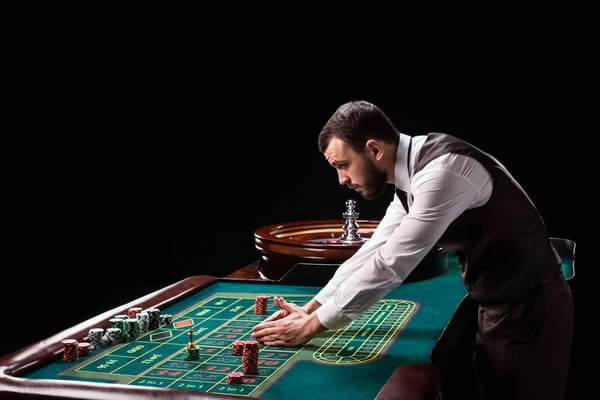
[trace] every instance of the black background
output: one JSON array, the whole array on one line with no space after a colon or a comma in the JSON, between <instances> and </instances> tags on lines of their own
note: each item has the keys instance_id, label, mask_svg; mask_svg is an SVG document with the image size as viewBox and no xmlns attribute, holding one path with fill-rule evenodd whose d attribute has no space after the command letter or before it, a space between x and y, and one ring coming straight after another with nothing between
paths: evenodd
<instances>
[{"instance_id":1,"label":"black background","mask_svg":"<svg viewBox=\"0 0 600 400\"><path fill-rule=\"evenodd\" d=\"M381 106L402 133L413 135L436 131L454 134L493 154L509 168L539 208L552 236L578 240L576 229L575 161L579 158L583 133L574 129L570 100L559 80L552 84L529 70L517 70L512 74L482 73L401 75L379 82L355 85L352 79L334 76L319 80L310 78L308 73L271 70L258 74L233 68L228 72L212 70L179 78L172 67L167 77L157 69L122 69L109 65L90 74L76 73L37 77L35 89L20 98L27 106L16 145L6 149L15 159L9 169L6 195L10 202L7 249L3 272L1 354L5 354L195 273L224 276L256 260L252 234L259 227L278 222L341 217L346 199L355 198L360 218L381 218L393 191L370 203L338 184L336 174L317 150L317 134L337 106L351 99L364 99Z\"/></svg>"}]
</instances>

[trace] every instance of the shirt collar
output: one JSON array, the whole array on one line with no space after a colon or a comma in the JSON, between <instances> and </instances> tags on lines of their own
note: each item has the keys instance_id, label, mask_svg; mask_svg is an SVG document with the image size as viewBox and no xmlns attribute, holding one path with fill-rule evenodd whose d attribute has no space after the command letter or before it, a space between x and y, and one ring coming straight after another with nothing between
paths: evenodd
<instances>
[{"instance_id":1,"label":"shirt collar","mask_svg":"<svg viewBox=\"0 0 600 400\"><path fill-rule=\"evenodd\" d=\"M409 146L412 138L405 134L400 134L398 147L397 151L395 169L395 187L407 193L410 193L410 176L408 168L409 158Z\"/></svg>"}]
</instances>

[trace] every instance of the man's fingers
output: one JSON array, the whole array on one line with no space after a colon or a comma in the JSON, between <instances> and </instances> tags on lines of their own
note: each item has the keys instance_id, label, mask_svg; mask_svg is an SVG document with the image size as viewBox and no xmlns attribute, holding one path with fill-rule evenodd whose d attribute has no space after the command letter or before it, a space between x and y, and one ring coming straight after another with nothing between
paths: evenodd
<instances>
[{"instance_id":1,"label":"man's fingers","mask_svg":"<svg viewBox=\"0 0 600 400\"><path fill-rule=\"evenodd\" d=\"M269 327L265 327L267 328L256 330L254 331L251 336L256 339L261 339L259 340L264 341L267 336L276 334L276 328Z\"/></svg>"},{"instance_id":2,"label":"man's fingers","mask_svg":"<svg viewBox=\"0 0 600 400\"><path fill-rule=\"evenodd\" d=\"M274 297L274 301L275 305L279 307L280 308L282 308L280 304L281 298L279 297Z\"/></svg>"},{"instance_id":3,"label":"man's fingers","mask_svg":"<svg viewBox=\"0 0 600 400\"><path fill-rule=\"evenodd\" d=\"M263 323L266 322L272 321L273 320L277 318L279 314L279 312L275 314L273 314L271 315L264 320Z\"/></svg>"},{"instance_id":4,"label":"man's fingers","mask_svg":"<svg viewBox=\"0 0 600 400\"><path fill-rule=\"evenodd\" d=\"M272 314L267 318L262 323L271 321L285 317L287 314L288 313L284 310L280 310Z\"/></svg>"},{"instance_id":5,"label":"man's fingers","mask_svg":"<svg viewBox=\"0 0 600 400\"><path fill-rule=\"evenodd\" d=\"M270 346L283 346L281 347L288 346L288 345L285 341L281 340L274 339L270 339L266 341L263 341L264 344Z\"/></svg>"},{"instance_id":6,"label":"man's fingers","mask_svg":"<svg viewBox=\"0 0 600 400\"><path fill-rule=\"evenodd\" d=\"M271 322L264 322L264 321L252 328L253 331L255 332L260 331L273 326L273 323Z\"/></svg>"},{"instance_id":7,"label":"man's fingers","mask_svg":"<svg viewBox=\"0 0 600 400\"><path fill-rule=\"evenodd\" d=\"M280 300L280 305L279 307L291 314L292 313L298 311L299 307L296 304L287 302L283 299Z\"/></svg>"}]
</instances>

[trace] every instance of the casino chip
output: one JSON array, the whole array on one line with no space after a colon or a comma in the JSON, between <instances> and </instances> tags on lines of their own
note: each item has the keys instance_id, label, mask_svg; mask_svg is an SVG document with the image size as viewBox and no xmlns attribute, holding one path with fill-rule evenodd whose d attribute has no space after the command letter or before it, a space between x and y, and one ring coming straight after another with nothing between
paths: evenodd
<instances>
[{"instance_id":1,"label":"casino chip","mask_svg":"<svg viewBox=\"0 0 600 400\"><path fill-rule=\"evenodd\" d=\"M73 339L66 339L62 341L63 347L63 360L66 362L72 362L77 361L79 357L79 353L78 346L79 344L77 340Z\"/></svg>"},{"instance_id":2,"label":"casino chip","mask_svg":"<svg viewBox=\"0 0 600 400\"><path fill-rule=\"evenodd\" d=\"M232 355L236 355L243 356L244 346L244 341L238 340L237 340L232 343Z\"/></svg>"},{"instance_id":3,"label":"casino chip","mask_svg":"<svg viewBox=\"0 0 600 400\"><path fill-rule=\"evenodd\" d=\"M88 341L91 345L91 349L98 349L102 347L103 346L102 339L103 335L104 337L104 329L100 328L93 328L88 331Z\"/></svg>"},{"instance_id":4,"label":"casino chip","mask_svg":"<svg viewBox=\"0 0 600 400\"><path fill-rule=\"evenodd\" d=\"M120 331L121 332L119 328L107 328L107 329L101 339L101 343L103 347L104 346L114 345L118 343L118 339L120 335Z\"/></svg>"},{"instance_id":5,"label":"casino chip","mask_svg":"<svg viewBox=\"0 0 600 400\"><path fill-rule=\"evenodd\" d=\"M136 314L138 315L136 316L138 320L140 335L149 331L150 320L150 316L147 311L142 311Z\"/></svg>"},{"instance_id":6,"label":"casino chip","mask_svg":"<svg viewBox=\"0 0 600 400\"><path fill-rule=\"evenodd\" d=\"M146 310L144 310L148 313L149 317L148 330L151 331L158 329L160 326L160 309L156 308L150 308Z\"/></svg>"},{"instance_id":7,"label":"casino chip","mask_svg":"<svg viewBox=\"0 0 600 400\"><path fill-rule=\"evenodd\" d=\"M198 360L199 358L199 352L200 348L198 346L194 345L188 345L190 346L186 347L185 354L185 360L191 361L192 360Z\"/></svg>"},{"instance_id":8,"label":"casino chip","mask_svg":"<svg viewBox=\"0 0 600 400\"><path fill-rule=\"evenodd\" d=\"M78 356L81 357L86 356L91 354L91 346L89 343L85 342L81 342L79 343L78 344Z\"/></svg>"},{"instance_id":9,"label":"casino chip","mask_svg":"<svg viewBox=\"0 0 600 400\"><path fill-rule=\"evenodd\" d=\"M264 295L260 295L256 297L255 308L255 314L263 315L267 313L268 298L269 296Z\"/></svg>"},{"instance_id":10,"label":"casino chip","mask_svg":"<svg viewBox=\"0 0 600 400\"><path fill-rule=\"evenodd\" d=\"M165 325L170 324L172 321L172 315L170 314L161 314L159 318L161 327L163 325Z\"/></svg>"},{"instance_id":11,"label":"casino chip","mask_svg":"<svg viewBox=\"0 0 600 400\"><path fill-rule=\"evenodd\" d=\"M115 317L108 320L111 324L111 328L114 328L119 330L117 337L118 342L122 342L124 340L123 333L125 330L125 320L120 318Z\"/></svg>"},{"instance_id":12,"label":"casino chip","mask_svg":"<svg viewBox=\"0 0 600 400\"><path fill-rule=\"evenodd\" d=\"M130 319L136 318L137 314L143 310L141 307L133 307L128 310L128 318L132 318Z\"/></svg>"},{"instance_id":13,"label":"casino chip","mask_svg":"<svg viewBox=\"0 0 600 400\"><path fill-rule=\"evenodd\" d=\"M140 327L138 317L134 318L129 318L125 320L124 325L124 330L122 333L123 340L126 342L131 342L135 340L139 337L140 333Z\"/></svg>"},{"instance_id":14,"label":"casino chip","mask_svg":"<svg viewBox=\"0 0 600 400\"><path fill-rule=\"evenodd\" d=\"M244 342L244 349L242 359L242 373L250 375L258 375L258 369L259 347L259 343L254 340L248 340Z\"/></svg>"},{"instance_id":15,"label":"casino chip","mask_svg":"<svg viewBox=\"0 0 600 400\"><path fill-rule=\"evenodd\" d=\"M243 384L243 382L244 374L240 372L232 372L227 375L226 382L229 384Z\"/></svg>"}]
</instances>

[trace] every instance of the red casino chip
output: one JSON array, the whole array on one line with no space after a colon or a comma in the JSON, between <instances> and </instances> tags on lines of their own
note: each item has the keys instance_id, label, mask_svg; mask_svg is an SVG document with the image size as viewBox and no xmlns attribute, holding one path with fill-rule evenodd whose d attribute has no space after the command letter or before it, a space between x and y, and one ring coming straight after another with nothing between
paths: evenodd
<instances>
[{"instance_id":1,"label":"red casino chip","mask_svg":"<svg viewBox=\"0 0 600 400\"><path fill-rule=\"evenodd\" d=\"M258 373L259 345L257 341L253 340L249 340L244 342L244 348L242 360L242 370L244 374L253 375L257 375Z\"/></svg>"},{"instance_id":2,"label":"red casino chip","mask_svg":"<svg viewBox=\"0 0 600 400\"><path fill-rule=\"evenodd\" d=\"M80 357L89 355L91 352L91 344L86 342L83 342L79 343L77 348L78 352L78 354Z\"/></svg>"},{"instance_id":3,"label":"red casino chip","mask_svg":"<svg viewBox=\"0 0 600 400\"><path fill-rule=\"evenodd\" d=\"M242 364L242 370L244 374L251 375L258 375L258 367L256 363L246 363Z\"/></svg>"},{"instance_id":4,"label":"red casino chip","mask_svg":"<svg viewBox=\"0 0 600 400\"><path fill-rule=\"evenodd\" d=\"M243 384L243 382L244 374L240 372L232 372L227 375L226 382L229 384Z\"/></svg>"},{"instance_id":5,"label":"red casino chip","mask_svg":"<svg viewBox=\"0 0 600 400\"><path fill-rule=\"evenodd\" d=\"M62 341L63 347L63 360L66 362L72 362L77 361L79 356L78 349L78 341L74 339L67 339Z\"/></svg>"},{"instance_id":6,"label":"red casino chip","mask_svg":"<svg viewBox=\"0 0 600 400\"><path fill-rule=\"evenodd\" d=\"M243 355L244 347L244 341L241 341L237 340L239 341L234 341L232 344L232 354L235 355Z\"/></svg>"},{"instance_id":7,"label":"red casino chip","mask_svg":"<svg viewBox=\"0 0 600 400\"><path fill-rule=\"evenodd\" d=\"M264 295L260 295L256 297L255 308L255 314L262 315L266 314L267 312L268 298L269 296Z\"/></svg>"},{"instance_id":8,"label":"red casino chip","mask_svg":"<svg viewBox=\"0 0 600 400\"><path fill-rule=\"evenodd\" d=\"M259 345L258 341L254 340L245 340L244 343L244 352L255 352L258 354L259 349Z\"/></svg>"},{"instance_id":9,"label":"red casino chip","mask_svg":"<svg viewBox=\"0 0 600 400\"><path fill-rule=\"evenodd\" d=\"M127 314L129 318L136 318L137 314L142 311L142 308L140 307L133 307L129 309Z\"/></svg>"}]
</instances>

